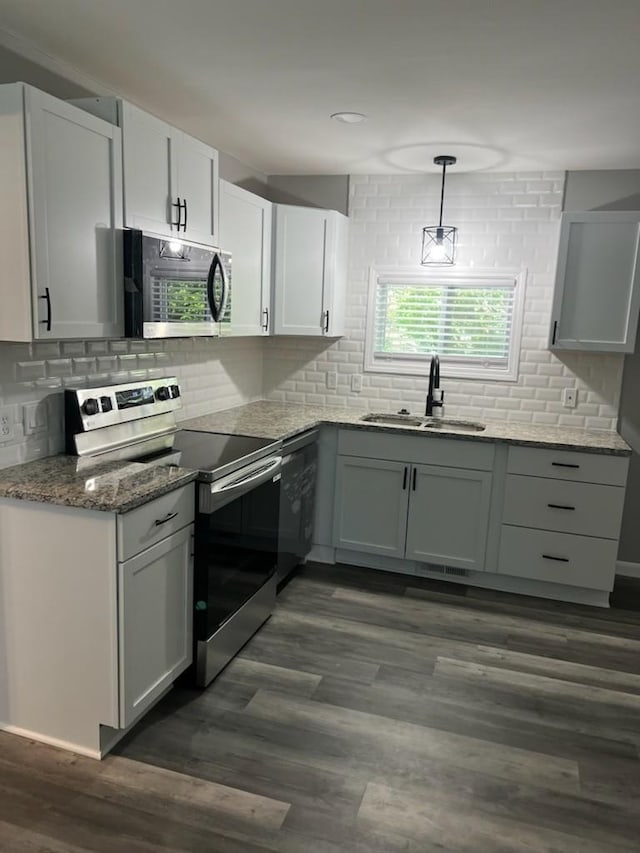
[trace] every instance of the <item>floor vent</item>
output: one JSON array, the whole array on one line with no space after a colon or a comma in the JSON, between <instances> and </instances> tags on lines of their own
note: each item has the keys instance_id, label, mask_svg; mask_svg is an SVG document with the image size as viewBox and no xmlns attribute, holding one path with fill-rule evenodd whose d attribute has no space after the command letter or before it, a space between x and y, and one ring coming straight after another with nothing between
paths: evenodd
<instances>
[{"instance_id":1,"label":"floor vent","mask_svg":"<svg viewBox=\"0 0 640 853\"><path fill-rule=\"evenodd\" d=\"M445 576L466 577L470 576L468 570L461 568L429 564L428 569L429 572L439 574Z\"/></svg>"}]
</instances>

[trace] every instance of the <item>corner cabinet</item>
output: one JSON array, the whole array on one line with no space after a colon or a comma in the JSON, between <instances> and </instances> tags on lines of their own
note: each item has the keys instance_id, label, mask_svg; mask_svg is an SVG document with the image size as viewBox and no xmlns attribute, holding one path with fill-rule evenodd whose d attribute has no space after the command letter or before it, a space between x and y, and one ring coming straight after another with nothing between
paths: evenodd
<instances>
[{"instance_id":1,"label":"corner cabinet","mask_svg":"<svg viewBox=\"0 0 640 853\"><path fill-rule=\"evenodd\" d=\"M564 349L612 352L633 352L635 344L640 306L640 267L639 263L640 211L594 211L582 213L566 213L562 215L558 259L549 343L551 349Z\"/></svg>"},{"instance_id":2,"label":"corner cabinet","mask_svg":"<svg viewBox=\"0 0 640 853\"><path fill-rule=\"evenodd\" d=\"M347 269L348 218L336 211L277 204L273 206L274 220L273 330L276 335L292 335L338 337L344 334L344 323Z\"/></svg>"},{"instance_id":3,"label":"corner cabinet","mask_svg":"<svg viewBox=\"0 0 640 853\"><path fill-rule=\"evenodd\" d=\"M122 131L123 182L124 190L124 225L173 239L180 236L187 240L216 247L219 242L218 199L218 152L212 147L125 101L112 98L87 98L73 101L75 105L120 127Z\"/></svg>"},{"instance_id":4,"label":"corner cabinet","mask_svg":"<svg viewBox=\"0 0 640 853\"><path fill-rule=\"evenodd\" d=\"M260 336L269 334L271 323L271 263L272 203L226 181L220 179L220 245L226 251L231 252L233 265L230 316L230 321L221 325L221 334L228 336Z\"/></svg>"},{"instance_id":5,"label":"corner cabinet","mask_svg":"<svg viewBox=\"0 0 640 853\"><path fill-rule=\"evenodd\" d=\"M9 251L5 252L0 317L0 340L11 341L70 338L119 337L123 334L122 313L121 258L117 230L121 225L121 149L119 129L71 105L21 83L0 86L0 189L3 200L0 216L0 229Z\"/></svg>"}]
</instances>

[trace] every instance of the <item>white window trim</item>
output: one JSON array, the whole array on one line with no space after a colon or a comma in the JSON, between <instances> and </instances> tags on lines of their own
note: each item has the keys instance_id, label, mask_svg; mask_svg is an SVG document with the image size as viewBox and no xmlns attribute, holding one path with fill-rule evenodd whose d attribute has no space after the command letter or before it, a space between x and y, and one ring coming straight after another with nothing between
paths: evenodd
<instances>
[{"instance_id":1,"label":"white window trim","mask_svg":"<svg viewBox=\"0 0 640 853\"><path fill-rule=\"evenodd\" d=\"M429 364L429 356L416 359L389 358L388 360L374 357L374 333L376 290L379 278L400 282L441 285L445 282L467 283L480 286L488 281L496 283L514 285L514 303L508 364L504 367L490 367L457 362L453 359L440 357L441 376L448 378L475 379L486 381L516 382L518 378L527 272L525 268L517 269L498 269L456 268L455 272L445 271L437 273L414 267L397 267L371 266L369 272L369 279L365 336L365 351L364 372L400 375L415 375L424 376Z\"/></svg>"}]
</instances>

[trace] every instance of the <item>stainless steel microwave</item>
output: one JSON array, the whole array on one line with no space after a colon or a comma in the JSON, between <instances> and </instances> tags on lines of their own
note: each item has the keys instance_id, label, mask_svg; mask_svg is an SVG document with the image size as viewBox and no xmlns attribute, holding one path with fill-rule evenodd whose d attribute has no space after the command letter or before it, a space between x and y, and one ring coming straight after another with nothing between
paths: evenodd
<instances>
[{"instance_id":1,"label":"stainless steel microwave","mask_svg":"<svg viewBox=\"0 0 640 853\"><path fill-rule=\"evenodd\" d=\"M214 336L220 334L220 324L229 322L231 295L231 255L220 250L178 240L157 237L135 229L125 229L123 233L123 247L125 302L125 336L135 338L159 338L205 336Z\"/></svg>"}]
</instances>

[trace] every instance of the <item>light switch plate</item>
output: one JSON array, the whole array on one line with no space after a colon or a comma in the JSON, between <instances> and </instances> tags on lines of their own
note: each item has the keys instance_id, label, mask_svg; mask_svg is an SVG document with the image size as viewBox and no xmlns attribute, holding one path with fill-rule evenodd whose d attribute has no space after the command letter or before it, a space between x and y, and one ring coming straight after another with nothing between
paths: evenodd
<instances>
[{"instance_id":1,"label":"light switch plate","mask_svg":"<svg viewBox=\"0 0 640 853\"><path fill-rule=\"evenodd\" d=\"M23 421L24 433L26 436L44 432L47 427L47 407L45 401L34 402L23 404Z\"/></svg>"},{"instance_id":2,"label":"light switch plate","mask_svg":"<svg viewBox=\"0 0 640 853\"><path fill-rule=\"evenodd\" d=\"M327 372L326 377L326 385L327 389L333 390L337 390L337 373L334 371L330 372Z\"/></svg>"},{"instance_id":3,"label":"light switch plate","mask_svg":"<svg viewBox=\"0 0 640 853\"><path fill-rule=\"evenodd\" d=\"M358 393L362 391L362 376L359 374L353 374L351 378L351 388L352 392Z\"/></svg>"}]
</instances>

